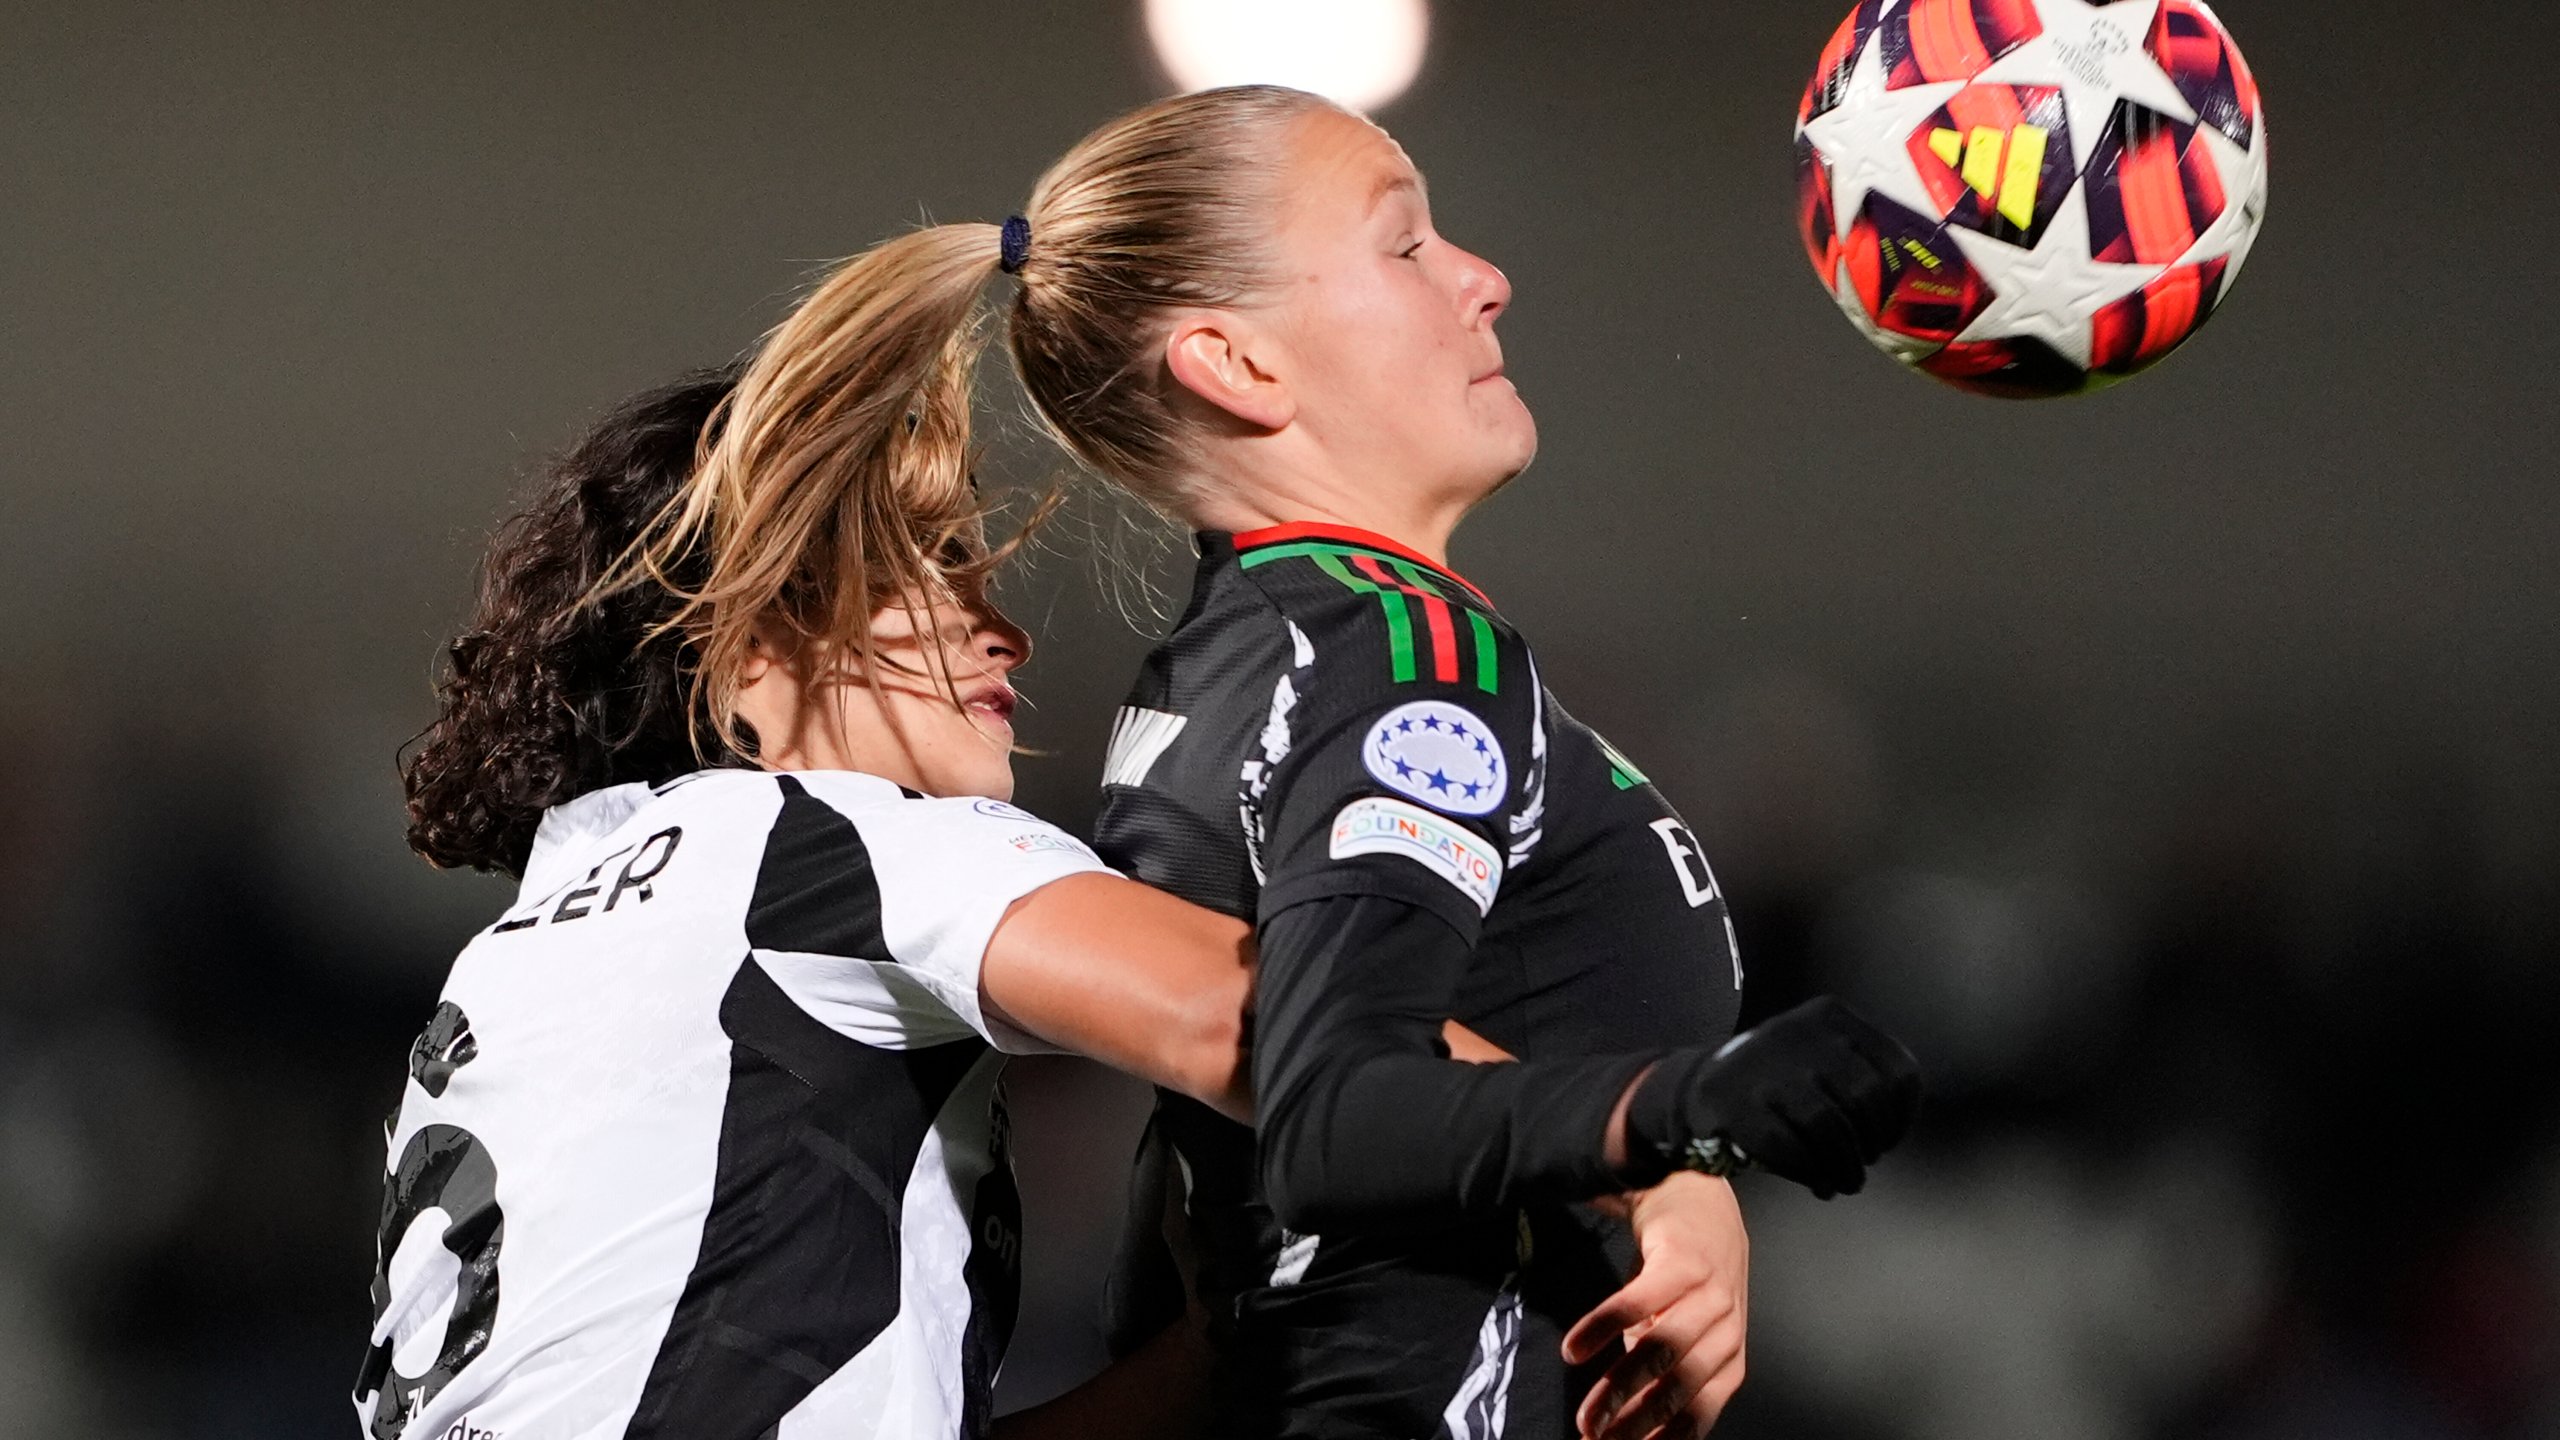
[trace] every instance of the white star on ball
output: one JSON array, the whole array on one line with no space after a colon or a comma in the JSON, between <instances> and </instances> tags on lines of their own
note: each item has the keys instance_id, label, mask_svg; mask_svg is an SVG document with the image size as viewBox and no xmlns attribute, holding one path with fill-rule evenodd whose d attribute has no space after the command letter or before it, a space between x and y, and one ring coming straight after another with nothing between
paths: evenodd
<instances>
[{"instance_id":1,"label":"white star on ball","mask_svg":"<svg viewBox=\"0 0 2560 1440\"><path fill-rule=\"evenodd\" d=\"M1910 136L1967 82L1928 83L1895 90L1886 87L1879 25L1855 60L1839 106L1804 124L1803 132L1833 169L1834 236L1845 235L1871 191L1880 192L1922 215L1936 215L1940 211L1906 147Z\"/></svg>"},{"instance_id":2,"label":"white star on ball","mask_svg":"<svg viewBox=\"0 0 2560 1440\"><path fill-rule=\"evenodd\" d=\"M2161 0L2124 0L2104 8L2072 0L2042 0L2037 8L2043 31L1981 71L1973 83L2060 87L2077 171L2085 166L2118 97L2191 124L2197 114L2144 46Z\"/></svg>"},{"instance_id":3,"label":"white star on ball","mask_svg":"<svg viewBox=\"0 0 2560 1440\"><path fill-rule=\"evenodd\" d=\"M2114 264L2090 257L2085 198L2077 186L2064 201L2033 251L1952 225L1945 231L1991 290L1992 301L1953 342L2028 336L2042 340L2077 367L2088 369L2093 353L2092 317L2101 310L2160 276L2164 267L2154 264Z\"/></svg>"}]
</instances>

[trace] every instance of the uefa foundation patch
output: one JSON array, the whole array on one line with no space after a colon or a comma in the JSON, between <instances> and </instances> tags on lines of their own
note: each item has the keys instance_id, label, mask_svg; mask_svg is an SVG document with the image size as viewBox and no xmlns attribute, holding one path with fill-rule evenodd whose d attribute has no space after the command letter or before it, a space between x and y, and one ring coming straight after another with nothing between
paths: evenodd
<instances>
[{"instance_id":1,"label":"uefa foundation patch","mask_svg":"<svg viewBox=\"0 0 2560 1440\"><path fill-rule=\"evenodd\" d=\"M1413 805L1387 797L1372 796L1353 801L1338 813L1332 827L1328 854L1335 859L1372 854L1400 855L1415 861L1454 885L1483 913L1488 913L1498 893L1504 865L1498 850L1471 831Z\"/></svg>"},{"instance_id":2,"label":"uefa foundation patch","mask_svg":"<svg viewBox=\"0 0 2560 1440\"><path fill-rule=\"evenodd\" d=\"M1492 813L1505 799L1508 777L1504 753L1490 725L1462 706L1442 701L1426 700L1400 705L1383 716L1371 729L1361 749L1364 766L1384 786L1448 813L1471 816Z\"/></svg>"}]
</instances>

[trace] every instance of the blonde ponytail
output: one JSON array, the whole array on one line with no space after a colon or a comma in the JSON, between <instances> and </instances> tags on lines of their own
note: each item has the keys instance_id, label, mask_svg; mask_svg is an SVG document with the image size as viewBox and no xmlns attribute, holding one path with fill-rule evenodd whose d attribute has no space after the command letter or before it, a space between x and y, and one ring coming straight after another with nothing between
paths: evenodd
<instances>
[{"instance_id":1,"label":"blonde ponytail","mask_svg":"<svg viewBox=\"0 0 2560 1440\"><path fill-rule=\"evenodd\" d=\"M1008 343L1025 389L1053 438L1100 476L1161 513L1179 518L1194 497L1194 440L1171 402L1161 349L1168 316L1178 307L1248 305L1273 287L1275 222L1290 130L1311 114L1338 109L1320 96L1276 86L1237 86L1172 96L1115 119L1085 137L1038 180L1028 210L1030 239L1021 292L1008 313Z\"/></svg>"},{"instance_id":2,"label":"blonde ponytail","mask_svg":"<svg viewBox=\"0 0 2560 1440\"><path fill-rule=\"evenodd\" d=\"M693 709L731 756L751 753L734 711L759 624L871 678L870 618L883 606L973 600L1011 544L991 552L971 475L971 383L984 341L983 290L1001 268L1021 281L1008 313L1009 344L1024 386L1049 433L1102 477L1164 513L1178 516L1190 498L1193 440L1172 404L1159 348L1175 307L1247 304L1270 287L1273 222L1291 126L1330 102L1278 87L1240 87L1176 96L1123 116L1090 134L1045 174L1011 232L983 223L934 226L887 241L842 264L768 336L703 445L695 472L649 533L588 597L651 582L679 602L653 636L680 635L697 692Z\"/></svg>"},{"instance_id":3,"label":"blonde ponytail","mask_svg":"<svg viewBox=\"0 0 2560 1440\"><path fill-rule=\"evenodd\" d=\"M636 556L636 568L683 600L665 628L682 632L694 652L701 707L722 747L746 750L734 717L741 676L758 624L778 625L795 643L830 647L866 679L871 674L870 619L881 606L974 598L991 562L971 473L971 381L983 344L982 292L999 267L999 227L974 223L931 227L889 240L842 264L770 334L746 371L672 512ZM671 568L697 546L712 558L699 585L678 585Z\"/></svg>"}]
</instances>

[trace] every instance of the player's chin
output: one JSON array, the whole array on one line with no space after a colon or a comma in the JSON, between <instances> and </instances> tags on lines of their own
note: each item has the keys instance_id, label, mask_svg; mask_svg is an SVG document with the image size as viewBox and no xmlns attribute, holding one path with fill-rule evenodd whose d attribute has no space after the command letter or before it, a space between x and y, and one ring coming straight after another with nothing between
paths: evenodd
<instances>
[{"instance_id":1,"label":"player's chin","mask_svg":"<svg viewBox=\"0 0 2560 1440\"><path fill-rule=\"evenodd\" d=\"M1015 789L1014 776L1009 763L1000 765L947 767L937 778L933 793L945 797L978 797L1011 802Z\"/></svg>"},{"instance_id":2,"label":"player's chin","mask_svg":"<svg viewBox=\"0 0 2560 1440\"><path fill-rule=\"evenodd\" d=\"M1507 413L1494 416L1484 432L1482 448L1487 470L1495 477L1489 489L1497 489L1527 469L1538 451L1538 434L1535 421L1526 408L1514 399Z\"/></svg>"},{"instance_id":3,"label":"player's chin","mask_svg":"<svg viewBox=\"0 0 2560 1440\"><path fill-rule=\"evenodd\" d=\"M1005 801L1011 801L1015 788L1015 777L1011 761L1011 731L1007 726L1001 745L982 758L974 757L969 768L972 772L967 793Z\"/></svg>"},{"instance_id":4,"label":"player's chin","mask_svg":"<svg viewBox=\"0 0 2560 1440\"><path fill-rule=\"evenodd\" d=\"M920 772L918 782L924 793L942 798L979 797L1010 801L1016 785L1012 762L1012 734L1010 725L980 721L966 727L936 734L912 751Z\"/></svg>"}]
</instances>

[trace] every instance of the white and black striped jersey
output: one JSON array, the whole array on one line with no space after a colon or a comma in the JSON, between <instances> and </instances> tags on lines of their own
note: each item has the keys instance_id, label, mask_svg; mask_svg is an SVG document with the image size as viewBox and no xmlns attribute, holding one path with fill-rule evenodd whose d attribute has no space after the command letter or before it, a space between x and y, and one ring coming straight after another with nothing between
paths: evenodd
<instances>
[{"instance_id":1,"label":"white and black striped jersey","mask_svg":"<svg viewBox=\"0 0 2560 1440\"><path fill-rule=\"evenodd\" d=\"M460 953L430 1024L411 1052L405 1096L391 1124L370 1344L354 1391L358 1418L374 1439L656 1437L686 1440L973 1436L981 1432L1017 1302L1019 1205L1006 1156L999 1052L1041 1048L982 1011L977 978L988 940L1010 904L1056 878L1106 869L1081 842L997 800L922 797L868 774L723 770L591 793L545 816L516 905Z\"/></svg>"}]
</instances>

